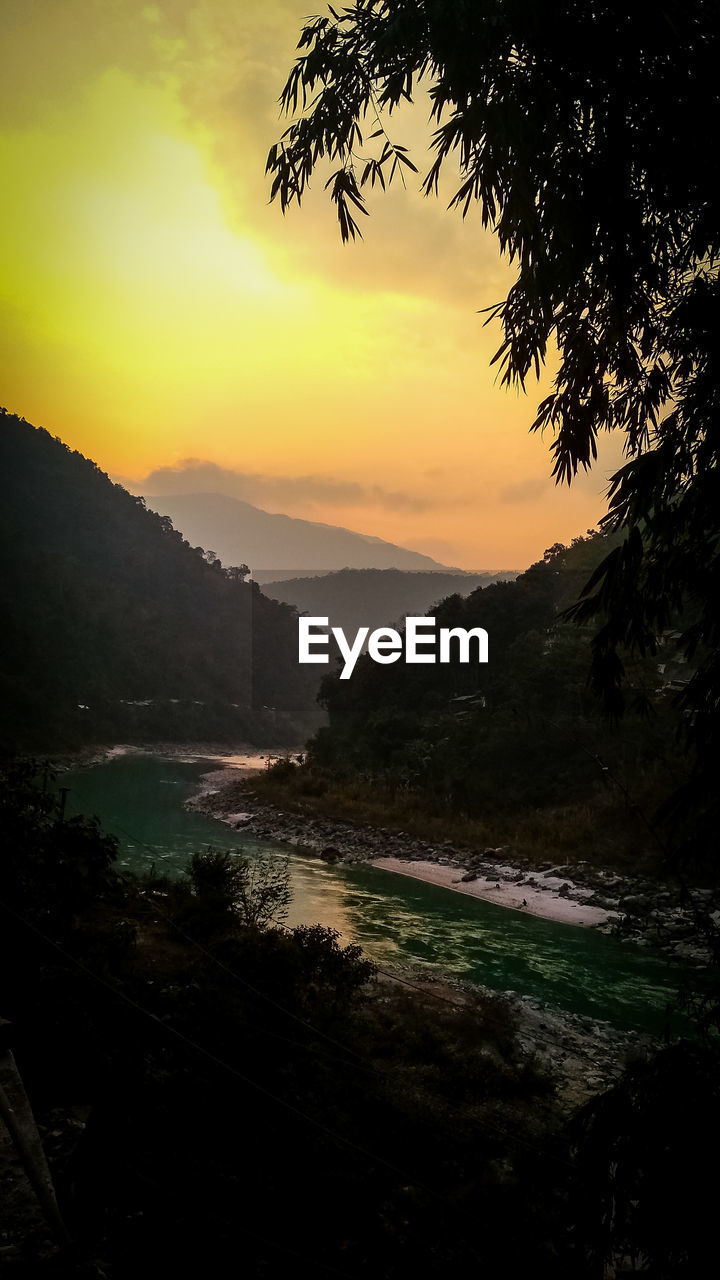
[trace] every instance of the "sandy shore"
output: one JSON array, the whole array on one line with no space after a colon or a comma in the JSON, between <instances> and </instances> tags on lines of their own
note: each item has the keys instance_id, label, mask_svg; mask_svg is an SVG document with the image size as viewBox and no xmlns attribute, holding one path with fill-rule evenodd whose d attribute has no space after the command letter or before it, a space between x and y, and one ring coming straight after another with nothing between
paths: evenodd
<instances>
[{"instance_id":1,"label":"sandy shore","mask_svg":"<svg viewBox=\"0 0 720 1280\"><path fill-rule=\"evenodd\" d=\"M363 827L347 821L301 815L260 803L247 782L276 758L297 755L301 748L263 748L241 742L231 748L221 743L157 743L143 745L119 744L89 749L55 760L59 770L83 768L126 753L149 754L209 765L188 805L256 838L277 841L349 863L367 863L381 870L403 875L548 920L611 932L621 920L623 939L694 964L707 962L707 949L698 937L692 910L665 886L660 893L643 879L598 869L584 881L582 866L514 867L504 862L510 849L485 849L481 856L461 848L448 848L445 840L439 846L391 829ZM720 912L720 899L707 888L693 890L707 910ZM627 913L625 902L639 904L644 909ZM577 882L567 879L572 870L577 872Z\"/></svg>"},{"instance_id":2,"label":"sandy shore","mask_svg":"<svg viewBox=\"0 0 720 1280\"><path fill-rule=\"evenodd\" d=\"M515 867L497 864L491 873L465 882L462 878L466 873L463 865L448 865L446 861L389 856L373 857L377 832L368 832L367 849L360 859L381 870L410 877L501 906L553 921L587 927L607 926L618 914L583 902L593 891L569 882L566 875L547 872L538 877L543 887L512 883L522 875ZM207 744L158 744L154 747L119 744L95 752L93 764L127 754L162 755L190 763L205 761L211 766L203 777L191 804L212 811L214 816L232 826L244 825L256 815L251 810L227 809L211 799L223 794L230 780L248 779L265 769L271 760L295 753L295 749L259 749L248 744L229 750ZM283 840L287 838L278 814L269 819L271 827L277 825L276 838ZM284 815L296 827L302 827L304 820L294 815ZM307 846L316 843L315 833L308 832Z\"/></svg>"},{"instance_id":3,"label":"sandy shore","mask_svg":"<svg viewBox=\"0 0 720 1280\"><path fill-rule=\"evenodd\" d=\"M210 761L219 764L218 776L228 768L241 775L249 776L265 770L269 762L295 753L286 749L275 749L260 751L256 748L249 747L235 752L215 752L199 749L183 748L176 753L174 758L187 762Z\"/></svg>"},{"instance_id":4,"label":"sandy shore","mask_svg":"<svg viewBox=\"0 0 720 1280\"><path fill-rule=\"evenodd\" d=\"M285 756L297 754L299 748L282 748L260 749L251 745L238 747L232 750L210 744L194 744L159 743L150 745L130 744L117 744L110 746L86 748L65 755L55 754L53 761L64 769L86 768L128 755L143 755L177 760L183 763L195 763L207 761L218 765L217 778L225 769L231 769L241 775L249 776L265 769L268 762Z\"/></svg>"},{"instance_id":5,"label":"sandy shore","mask_svg":"<svg viewBox=\"0 0 720 1280\"><path fill-rule=\"evenodd\" d=\"M550 884L542 890L525 885L519 886L505 882L490 882L484 878L462 883L463 869L426 861L416 861L387 857L372 860L371 865L380 869L400 874L529 914L559 922L580 926L591 927L607 924L614 914L602 908L591 906L575 899L558 895L557 890L566 880L558 880L557 886ZM573 886L574 895L580 895L583 891Z\"/></svg>"},{"instance_id":6,"label":"sandy shore","mask_svg":"<svg viewBox=\"0 0 720 1280\"><path fill-rule=\"evenodd\" d=\"M403 875L548 920L584 927L607 926L618 914L602 907L589 905L583 900L594 892L572 883L562 871L557 876L550 871L540 875L541 886L512 883L523 875L517 868L499 864L492 869L492 876L479 876L475 880L463 881L466 870L462 865L448 865L447 861L376 855L377 833L368 831L366 849L352 861L364 861L380 870ZM285 753L278 751L260 753L250 750L242 753L211 756L204 752L202 758L216 760L219 768L203 775L201 790L194 801L209 801L215 816L232 826L246 826L257 815L251 802L247 808L238 809L237 803L227 807L213 804L212 797L223 795L230 776L249 777L265 768L268 759ZM265 811L263 819L276 839L287 840L286 821L294 828L290 843L296 844L304 820L296 815L282 815L274 811ZM332 838L318 838L317 829L311 829L299 837L307 847L332 843ZM365 843L359 831L359 844Z\"/></svg>"}]
</instances>

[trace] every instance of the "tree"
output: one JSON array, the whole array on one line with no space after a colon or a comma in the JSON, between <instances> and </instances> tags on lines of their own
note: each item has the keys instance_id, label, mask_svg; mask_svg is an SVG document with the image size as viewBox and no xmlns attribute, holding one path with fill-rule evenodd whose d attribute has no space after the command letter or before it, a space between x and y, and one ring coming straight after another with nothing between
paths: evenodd
<instances>
[{"instance_id":1,"label":"tree","mask_svg":"<svg viewBox=\"0 0 720 1280\"><path fill-rule=\"evenodd\" d=\"M96 819L80 817L65 818L55 787L56 776L47 762L42 765L35 760L15 760L0 768L0 838L3 899L8 908L58 941L66 938L76 929L78 919L98 905L118 895L121 886L113 868L117 855L117 841L102 832ZM11 925L6 919L3 924L3 942L8 944L10 953Z\"/></svg>"},{"instance_id":2,"label":"tree","mask_svg":"<svg viewBox=\"0 0 720 1280\"><path fill-rule=\"evenodd\" d=\"M720 1099L717 1046L711 1042L700 1045L681 1040L648 1059L634 1061L608 1091L592 1099L574 1115L569 1128L574 1158L574 1177L570 1203L575 1238L590 1275L616 1274L622 1258L642 1259L637 1272L660 1277L685 1277L704 1272L703 1258L715 1249L714 1204L717 1184L707 1173L701 1154L717 1143L720 1132Z\"/></svg>"},{"instance_id":3,"label":"tree","mask_svg":"<svg viewBox=\"0 0 720 1280\"><path fill-rule=\"evenodd\" d=\"M192 889L202 908L219 922L231 918L246 927L262 929L285 920L291 897L287 859L267 857L246 858L234 852L209 849L194 854L190 862L189 873Z\"/></svg>"},{"instance_id":4,"label":"tree","mask_svg":"<svg viewBox=\"0 0 720 1280\"><path fill-rule=\"evenodd\" d=\"M718 431L720 332L720 190L706 144L720 125L720 9L710 0L621 3L550 0L541 7L530 0L360 0L306 23L280 105L296 117L269 154L267 168L283 210L301 200L320 161L336 164L327 184L345 241L358 235L368 187L384 186L416 169L405 148L390 138L386 118L425 87L431 102L433 160L421 185L426 194L437 192L442 169L454 160L461 178L449 205L466 216L475 207L517 272L506 298L488 310L502 325L503 339L495 356L505 383L524 386L531 371L538 375L551 343L559 349L560 363L551 392L539 406L532 430L552 429L555 480L568 483L596 459L600 431L623 431L627 461L612 479L604 528L625 535L591 577L574 612L579 620L595 619L593 679L613 714L623 711L623 649L653 653L660 633L684 610L683 648L698 668L684 699L701 766L720 746L720 436Z\"/></svg>"}]
</instances>

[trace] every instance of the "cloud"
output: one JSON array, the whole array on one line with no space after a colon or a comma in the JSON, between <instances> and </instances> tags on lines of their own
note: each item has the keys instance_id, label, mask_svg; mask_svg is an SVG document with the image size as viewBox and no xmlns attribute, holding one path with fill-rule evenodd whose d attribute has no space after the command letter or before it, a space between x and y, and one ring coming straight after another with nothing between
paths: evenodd
<instances>
[{"instance_id":1,"label":"cloud","mask_svg":"<svg viewBox=\"0 0 720 1280\"><path fill-rule=\"evenodd\" d=\"M13 129L33 128L60 101L79 100L85 87L112 70L165 93L184 114L187 136L199 150L220 196L229 228L272 248L277 268L296 278L320 278L355 293L379 292L434 299L472 314L488 301L495 302L505 293L510 277L500 262L495 238L471 217L465 222L445 209L453 184L435 201L419 194L421 175L368 202L373 214L362 241L349 248L341 244L335 213L324 186L326 174L321 166L300 214L296 208L284 219L277 204L269 205L269 181L264 172L268 148L277 141L289 122L279 115L278 96L296 56L296 44L309 7L301 0L172 0L157 6L142 0L124 0L121 6L101 5L95 0L38 0L30 7L21 0L4 0L10 12L13 51L3 65L0 80L0 114ZM410 146L421 172L430 164L428 106L424 91L419 91L416 108L403 108L388 122L393 140Z\"/></svg>"},{"instance_id":2,"label":"cloud","mask_svg":"<svg viewBox=\"0 0 720 1280\"><path fill-rule=\"evenodd\" d=\"M318 506L375 507L397 512L423 512L436 505L425 497L386 489L378 485L367 485L320 475L294 476L272 476L229 469L209 461L189 458L172 467L159 467L141 480L131 481L117 476L118 481L137 492L153 496L194 492L210 492L221 493L269 510L295 510Z\"/></svg>"}]
</instances>

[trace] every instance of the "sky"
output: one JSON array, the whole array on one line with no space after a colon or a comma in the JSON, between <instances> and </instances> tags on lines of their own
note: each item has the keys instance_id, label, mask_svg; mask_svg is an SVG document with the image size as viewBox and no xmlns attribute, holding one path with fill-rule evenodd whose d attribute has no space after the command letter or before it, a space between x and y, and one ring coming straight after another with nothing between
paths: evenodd
<instances>
[{"instance_id":1,"label":"sky","mask_svg":"<svg viewBox=\"0 0 720 1280\"><path fill-rule=\"evenodd\" d=\"M3 352L2 404L94 459L101 468L139 492L190 491L208 483L267 509L344 526L390 540L464 568L524 568L552 544L586 532L603 515L608 478L622 457L609 439L597 467L563 490L551 480L550 439L528 433L537 404L549 388L549 372L524 394L502 388L490 363L500 337L479 312L503 297L513 276L475 211L464 221L446 207L452 187L433 200L419 195L420 175L371 202L363 240L344 246L320 175L302 209L283 214L270 200L264 159L283 129L278 102L305 15L325 8L303 0L181 0L149 5L126 0L3 0L0 21L0 163L5 187L0 209L0 348ZM393 140L410 146L421 171L429 135L427 102L423 98L390 122Z\"/></svg>"}]
</instances>

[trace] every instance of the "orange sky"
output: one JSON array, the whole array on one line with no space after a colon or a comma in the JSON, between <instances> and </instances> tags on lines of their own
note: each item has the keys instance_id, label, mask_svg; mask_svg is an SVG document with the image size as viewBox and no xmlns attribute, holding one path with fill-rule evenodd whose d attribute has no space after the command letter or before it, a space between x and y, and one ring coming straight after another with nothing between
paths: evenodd
<instances>
[{"instance_id":1,"label":"orange sky","mask_svg":"<svg viewBox=\"0 0 720 1280\"><path fill-rule=\"evenodd\" d=\"M549 441L527 434L543 385L523 397L499 388L489 364L499 335L483 327L478 311L502 297L510 278L492 239L471 216L465 224L440 201L421 199L418 180L375 201L363 242L341 247L333 213L318 180L305 207L284 217L268 199L263 161L279 132L277 99L292 58L307 0L205 0L145 5L126 0L3 0L0 22L0 160L3 176L0 308L4 373L1 402L93 458L108 472L137 481L156 469L196 459L242 473L245 496L268 509L344 525L398 542L465 568L522 567L540 556L547 545L585 531L601 515L607 476L620 459L617 447L607 447L597 471L562 491L550 481ZM423 103L392 125L394 140L422 147L427 112Z\"/></svg>"}]
</instances>

